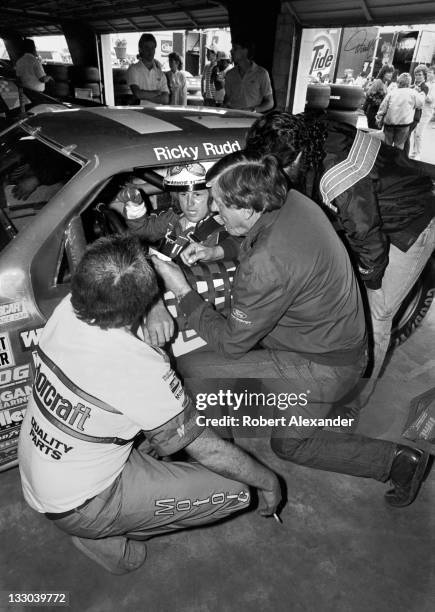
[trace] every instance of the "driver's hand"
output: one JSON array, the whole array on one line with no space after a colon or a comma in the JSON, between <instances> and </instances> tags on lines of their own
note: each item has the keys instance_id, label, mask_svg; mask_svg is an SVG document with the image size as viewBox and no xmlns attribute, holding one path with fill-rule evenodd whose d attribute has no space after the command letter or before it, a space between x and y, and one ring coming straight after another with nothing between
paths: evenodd
<instances>
[{"instance_id":1,"label":"driver's hand","mask_svg":"<svg viewBox=\"0 0 435 612\"><path fill-rule=\"evenodd\" d=\"M12 193L15 198L19 200L26 200L31 194L40 184L39 179L35 176L30 176L19 179L16 186L13 188Z\"/></svg>"},{"instance_id":2,"label":"driver's hand","mask_svg":"<svg viewBox=\"0 0 435 612\"><path fill-rule=\"evenodd\" d=\"M161 299L149 311L144 321L143 330L144 341L149 345L161 347L171 340L174 334L175 328L174 320Z\"/></svg>"}]
</instances>

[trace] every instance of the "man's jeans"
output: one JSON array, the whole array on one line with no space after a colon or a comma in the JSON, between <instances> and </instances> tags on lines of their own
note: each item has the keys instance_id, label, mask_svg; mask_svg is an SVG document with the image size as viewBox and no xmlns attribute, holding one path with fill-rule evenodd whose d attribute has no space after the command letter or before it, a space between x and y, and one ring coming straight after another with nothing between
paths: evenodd
<instances>
[{"instance_id":1,"label":"man's jeans","mask_svg":"<svg viewBox=\"0 0 435 612\"><path fill-rule=\"evenodd\" d=\"M422 115L420 120L412 134L411 141L411 149L410 156L413 156L419 158L421 154L422 142L424 133L428 125L431 120L433 113L433 109L429 109L423 108Z\"/></svg>"},{"instance_id":2,"label":"man's jeans","mask_svg":"<svg viewBox=\"0 0 435 612\"><path fill-rule=\"evenodd\" d=\"M354 364L346 366L328 366L319 364L287 351L253 350L237 360L228 359L213 352L207 347L177 358L177 369L184 378L186 386L198 403L198 393L218 393L234 389L236 379L246 405L250 400L250 390L255 389L254 398L258 392L258 381L261 381L266 397L277 400L253 406L245 405L245 414L251 412L257 419L262 415L267 419L284 417L285 424L280 423L273 427L271 444L274 451L281 458L318 469L374 478L381 481L388 480L395 447L392 443L353 434L322 430L321 425L300 422L300 418L311 419L324 419L337 404L352 390L364 370L366 363L365 357ZM284 401L284 396L288 399L286 409L281 411L277 406L279 400ZM228 407L233 417L238 417L240 411L234 411L234 402ZM235 436L244 436L239 423L233 432ZM270 435L268 428L263 428L263 435ZM257 433L261 436L261 425ZM207 417L208 406L204 412Z\"/></svg>"},{"instance_id":3,"label":"man's jeans","mask_svg":"<svg viewBox=\"0 0 435 612\"><path fill-rule=\"evenodd\" d=\"M391 245L389 252L389 262L382 281L382 287L377 290L368 290L368 299L371 313L374 345L374 366L369 380L363 390L359 399L361 407L367 402L371 395L382 368L389 345L393 319L404 299L418 278L431 255L435 247L435 221L434 218L406 253Z\"/></svg>"},{"instance_id":4,"label":"man's jeans","mask_svg":"<svg viewBox=\"0 0 435 612\"><path fill-rule=\"evenodd\" d=\"M384 126L385 142L387 145L394 146L403 150L409 133L410 126Z\"/></svg>"}]
</instances>

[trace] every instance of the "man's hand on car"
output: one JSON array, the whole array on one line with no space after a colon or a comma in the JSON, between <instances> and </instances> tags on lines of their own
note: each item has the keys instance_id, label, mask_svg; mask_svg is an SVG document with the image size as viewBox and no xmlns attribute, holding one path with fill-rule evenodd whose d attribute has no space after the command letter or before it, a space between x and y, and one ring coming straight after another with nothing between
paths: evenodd
<instances>
[{"instance_id":1,"label":"man's hand on car","mask_svg":"<svg viewBox=\"0 0 435 612\"><path fill-rule=\"evenodd\" d=\"M172 291L177 298L181 298L192 290L184 275L180 267L176 263L164 261L155 256L152 256L152 261L156 271L163 279L167 290Z\"/></svg>"},{"instance_id":2,"label":"man's hand on car","mask_svg":"<svg viewBox=\"0 0 435 612\"><path fill-rule=\"evenodd\" d=\"M174 334L175 327L173 319L161 299L157 303L152 306L144 320L143 331L144 340L148 345L161 347L171 340Z\"/></svg>"}]
</instances>

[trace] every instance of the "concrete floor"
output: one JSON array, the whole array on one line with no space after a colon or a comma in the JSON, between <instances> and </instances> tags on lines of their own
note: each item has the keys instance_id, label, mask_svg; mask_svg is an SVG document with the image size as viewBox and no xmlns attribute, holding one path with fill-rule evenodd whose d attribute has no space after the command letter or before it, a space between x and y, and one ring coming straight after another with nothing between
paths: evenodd
<instances>
[{"instance_id":1,"label":"concrete floor","mask_svg":"<svg viewBox=\"0 0 435 612\"><path fill-rule=\"evenodd\" d=\"M252 611L367 612L427 612L435 610L434 585L434 532L435 472L430 475L415 503L406 509L387 508L382 499L386 486L377 482L317 471L285 463L274 457L263 440L257 452L285 478L288 488L288 502L282 512L283 525L249 512L219 525L179 533L151 540L148 545L148 561L137 572L123 577L111 576L80 554L70 543L68 538L43 517L30 510L22 500L17 469L1 474L0 524L1 540L0 590L68 590L71 594L71 610L79 612L145 611L156 612L247 612ZM372 400L362 415L359 431L365 433L394 440L398 439L410 399L434 385L435 345L435 307L433 305L422 326L403 346L396 349Z\"/></svg>"}]
</instances>

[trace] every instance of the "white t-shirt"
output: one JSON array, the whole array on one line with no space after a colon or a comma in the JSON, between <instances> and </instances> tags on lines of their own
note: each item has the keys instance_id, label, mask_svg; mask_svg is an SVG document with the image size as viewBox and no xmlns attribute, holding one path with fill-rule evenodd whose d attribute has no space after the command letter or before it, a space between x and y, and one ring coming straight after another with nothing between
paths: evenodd
<instances>
[{"instance_id":1,"label":"white t-shirt","mask_svg":"<svg viewBox=\"0 0 435 612\"><path fill-rule=\"evenodd\" d=\"M25 53L22 57L17 60L15 67L17 77L19 78L23 86L31 90L42 92L45 90L45 83L38 80L46 75L39 58L30 53Z\"/></svg>"},{"instance_id":2,"label":"white t-shirt","mask_svg":"<svg viewBox=\"0 0 435 612\"><path fill-rule=\"evenodd\" d=\"M164 73L159 65L155 62L151 69L147 68L141 60L129 66L127 71L126 78L128 85L137 85L140 89L147 90L157 90L163 93L169 93L169 90L165 73Z\"/></svg>"},{"instance_id":3,"label":"white t-shirt","mask_svg":"<svg viewBox=\"0 0 435 612\"><path fill-rule=\"evenodd\" d=\"M200 430L196 424L191 400L185 394L181 383L171 368L164 352L151 347L123 329L104 330L80 321L75 315L68 295L56 309L44 328L39 345L33 392L21 429L19 443L19 462L24 496L29 505L40 512L61 512L75 508L107 488L118 476L129 456L134 436L142 429L154 449L162 455L171 454L184 447L199 435Z\"/></svg>"}]
</instances>

